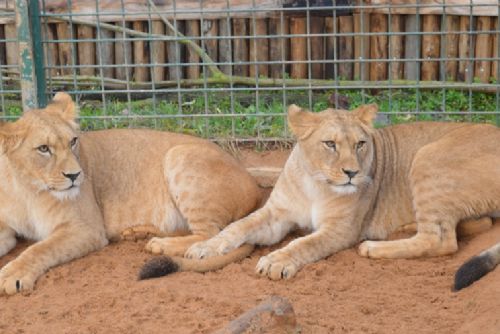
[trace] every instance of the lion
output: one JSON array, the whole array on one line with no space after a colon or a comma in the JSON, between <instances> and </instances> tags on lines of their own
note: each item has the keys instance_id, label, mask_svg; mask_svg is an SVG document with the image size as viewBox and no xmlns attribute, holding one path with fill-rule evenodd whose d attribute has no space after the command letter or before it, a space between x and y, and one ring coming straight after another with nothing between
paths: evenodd
<instances>
[{"instance_id":1,"label":"lion","mask_svg":"<svg viewBox=\"0 0 500 334\"><path fill-rule=\"evenodd\" d=\"M318 113L310 112L292 104L288 110L288 124L297 141L269 198L262 208L231 224L211 239L193 244L186 252L186 258L167 258L147 264L143 269L146 273L170 260L172 270L199 270L206 259L230 253L242 245L272 245L278 243L292 230L305 229L312 232L260 258L256 267L257 274L276 280L291 278L304 266L360 243L358 253L362 256L377 259L385 258L389 259L447 255L457 251L456 227L459 222L480 219L491 226L491 216L500 211L500 132L495 126L482 124L425 122L398 125L375 129L373 123L379 107L372 105L363 105L352 111L328 109ZM386 240L392 233L416 223L416 234L406 239Z\"/></svg>"},{"instance_id":2,"label":"lion","mask_svg":"<svg viewBox=\"0 0 500 334\"><path fill-rule=\"evenodd\" d=\"M166 233L181 232L188 235L150 239L145 248L155 254L183 255L193 243L213 237L229 223L245 216L260 205L261 191L253 177L231 156L216 145L206 140L186 135L142 129L118 129L80 133L76 121L77 109L69 94L59 92L45 109L28 111L17 121L4 123L0 125L0 256L4 255L14 248L18 236L36 241L0 270L0 294L12 294L33 289L36 279L50 268L102 248L111 240L121 239L122 234L137 226L149 226Z\"/></svg>"}]
</instances>

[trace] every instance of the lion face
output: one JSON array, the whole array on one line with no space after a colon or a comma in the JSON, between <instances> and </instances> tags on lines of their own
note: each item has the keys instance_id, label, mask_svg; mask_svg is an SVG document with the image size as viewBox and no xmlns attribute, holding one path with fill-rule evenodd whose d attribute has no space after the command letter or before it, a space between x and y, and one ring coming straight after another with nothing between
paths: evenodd
<instances>
[{"instance_id":1,"label":"lion face","mask_svg":"<svg viewBox=\"0 0 500 334\"><path fill-rule=\"evenodd\" d=\"M72 199L78 196L84 177L78 158L79 150L78 127L75 121L76 112L74 104L69 95L62 93L57 93L52 102L47 108L39 110L33 110L26 113L16 122L3 124L0 128L0 145L6 158L19 183L32 188L38 192L46 191L60 200Z\"/></svg>"},{"instance_id":2,"label":"lion face","mask_svg":"<svg viewBox=\"0 0 500 334\"><path fill-rule=\"evenodd\" d=\"M371 181L370 171L374 155L374 146L371 134L373 129L372 123L377 111L376 105L364 105L350 112L343 110L328 109L319 113L305 111L295 105L291 105L288 110L288 119L290 128L297 138L303 165L308 173L315 179L326 184L334 191L341 194L348 194L356 192L361 185Z\"/></svg>"}]
</instances>

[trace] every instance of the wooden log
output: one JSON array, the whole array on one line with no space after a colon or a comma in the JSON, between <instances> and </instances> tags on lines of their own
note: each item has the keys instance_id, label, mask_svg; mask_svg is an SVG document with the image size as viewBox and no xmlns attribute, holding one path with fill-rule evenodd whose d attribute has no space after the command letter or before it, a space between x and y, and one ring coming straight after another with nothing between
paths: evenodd
<instances>
[{"instance_id":1,"label":"wooden log","mask_svg":"<svg viewBox=\"0 0 500 334\"><path fill-rule=\"evenodd\" d=\"M324 37L320 36L311 36L309 39L311 53L310 56L311 60L317 61L325 59L324 50ZM324 17L310 17L310 25L309 34L323 34L325 27L325 21ZM325 72L324 67L324 63L311 63L311 78L320 79L324 78Z\"/></svg>"},{"instance_id":2,"label":"wooden log","mask_svg":"<svg viewBox=\"0 0 500 334\"><path fill-rule=\"evenodd\" d=\"M418 46L421 38L420 35L414 34L420 32L420 22L417 22L417 15L409 15L405 17L405 31L407 34L405 37L405 55L404 72L404 76L406 80L415 80L419 79L419 64L415 59L419 58L419 54L420 54Z\"/></svg>"},{"instance_id":3,"label":"wooden log","mask_svg":"<svg viewBox=\"0 0 500 334\"><path fill-rule=\"evenodd\" d=\"M172 42L167 42L167 52L169 67L168 66L169 80L178 80L184 78L183 72L183 68L179 65L182 63L183 55L185 52L185 48L179 43L174 41ZM176 30L182 34L184 33L184 21L176 21L172 23L175 25ZM168 28L166 34L171 36L175 36ZM213 60L216 61L216 58Z\"/></svg>"},{"instance_id":4,"label":"wooden log","mask_svg":"<svg viewBox=\"0 0 500 334\"><path fill-rule=\"evenodd\" d=\"M487 60L481 60L480 58L490 58L492 57L492 53L493 37L491 33L485 33L478 33L476 38L475 53L475 58L479 58L478 60L475 61L474 77L479 79L481 82L485 83L489 82L491 71L491 61ZM477 18L477 23L476 29L478 32L485 31L490 31L491 27L492 27L491 18L487 16L482 16Z\"/></svg>"},{"instance_id":5,"label":"wooden log","mask_svg":"<svg viewBox=\"0 0 500 334\"><path fill-rule=\"evenodd\" d=\"M356 13L353 15L354 25L354 31L356 34L354 37L354 58L357 60L354 64L354 79L366 81L369 79L369 70L370 68L369 63L362 62L370 58L370 39L368 36L364 36L361 34L370 32L370 19L369 14L365 13Z\"/></svg>"},{"instance_id":6,"label":"wooden log","mask_svg":"<svg viewBox=\"0 0 500 334\"><path fill-rule=\"evenodd\" d=\"M227 63L225 64L221 64L219 67L222 72L229 75L232 73L232 67L230 63L232 62L232 58L231 39L220 39L218 44L219 62L222 63ZM231 36L231 22L227 18L219 19L219 36L222 37L224 36L227 37Z\"/></svg>"},{"instance_id":7,"label":"wooden log","mask_svg":"<svg viewBox=\"0 0 500 334\"><path fill-rule=\"evenodd\" d=\"M145 82L149 80L149 75L150 69L144 65L149 64L148 50L147 43L143 38L139 38L133 41L134 63L135 67L134 68L134 80L138 82ZM131 24L134 30L138 31L147 32L147 27L144 21L135 21Z\"/></svg>"},{"instance_id":8,"label":"wooden log","mask_svg":"<svg viewBox=\"0 0 500 334\"><path fill-rule=\"evenodd\" d=\"M269 39L265 38L251 38L249 42L249 56L250 62L264 62L268 61L269 45ZM250 19L249 23L250 27L250 36L254 37L259 36L267 35L267 19ZM268 64L255 64L250 66L249 73L251 77L257 76L258 77L262 76L269 77L269 68Z\"/></svg>"},{"instance_id":9,"label":"wooden log","mask_svg":"<svg viewBox=\"0 0 500 334\"><path fill-rule=\"evenodd\" d=\"M269 57L271 61L277 61L283 63L279 64L273 64L269 66L270 76L274 78L278 78L282 77L283 70L288 73L288 67L283 62L284 61L288 60L289 44L290 41L289 38L284 37L282 38L273 38L269 41L270 47L269 53ZM268 25L269 31L269 35L279 36L288 35L289 33L289 25L288 18L282 17L284 18L273 18L269 19Z\"/></svg>"},{"instance_id":10,"label":"wooden log","mask_svg":"<svg viewBox=\"0 0 500 334\"><path fill-rule=\"evenodd\" d=\"M248 62L249 53L248 50L248 40L244 38L238 38L241 36L247 36L248 32L247 25L247 19L237 18L232 19L233 27L233 42L234 62L236 63L234 67L234 75L241 76L248 76L249 70L248 65L240 65L237 63Z\"/></svg>"},{"instance_id":11,"label":"wooden log","mask_svg":"<svg viewBox=\"0 0 500 334\"><path fill-rule=\"evenodd\" d=\"M349 60L349 62L339 63L339 77L342 79L353 80L353 61L354 53L353 36L339 36L338 47L338 60ZM354 29L354 24L352 16L340 16L338 19L338 29L339 33L353 33Z\"/></svg>"},{"instance_id":12,"label":"wooden log","mask_svg":"<svg viewBox=\"0 0 500 334\"><path fill-rule=\"evenodd\" d=\"M214 62L218 62L218 49L217 45L218 25L218 20L203 20L201 28L201 36L204 37L204 46L205 50L209 56Z\"/></svg>"},{"instance_id":13,"label":"wooden log","mask_svg":"<svg viewBox=\"0 0 500 334\"><path fill-rule=\"evenodd\" d=\"M151 73L153 82L157 82L162 81L166 79L165 63L167 58L166 51L166 43L162 41L152 41L151 44L151 61L154 66ZM152 21L151 26L153 34L165 35L165 24L161 21Z\"/></svg>"},{"instance_id":14,"label":"wooden log","mask_svg":"<svg viewBox=\"0 0 500 334\"><path fill-rule=\"evenodd\" d=\"M200 20L188 20L185 24L186 35L192 37L196 38L200 36ZM189 65L186 69L186 77L189 79L196 79L200 77L200 65ZM190 48L187 48L186 52L187 54L187 63L200 63L200 56ZM200 45L200 41L192 39L196 44Z\"/></svg>"},{"instance_id":15,"label":"wooden log","mask_svg":"<svg viewBox=\"0 0 500 334\"><path fill-rule=\"evenodd\" d=\"M105 77L110 78L114 77L115 68L110 65L114 65L114 44L112 40L114 36L113 32L109 30L100 28L99 31L99 41L97 45L97 63L102 67L96 72L101 73Z\"/></svg>"},{"instance_id":16,"label":"wooden log","mask_svg":"<svg viewBox=\"0 0 500 334\"><path fill-rule=\"evenodd\" d=\"M131 36L125 35L121 32L115 32L114 34L116 40L114 44L114 48L115 64L119 66L115 70L116 78L122 80L132 80L132 68L131 66L133 62L132 59L132 41L128 40ZM130 28L132 24L125 22L125 28ZM116 25L122 26L122 23Z\"/></svg>"},{"instance_id":17,"label":"wooden log","mask_svg":"<svg viewBox=\"0 0 500 334\"><path fill-rule=\"evenodd\" d=\"M85 41L93 38L94 35L93 28L89 26L80 25L77 26L78 50L78 60L80 66L89 65L95 65L95 57L96 53L95 48L95 43L91 41ZM80 67L79 70L80 75L87 76L95 76L95 67Z\"/></svg>"},{"instance_id":18,"label":"wooden log","mask_svg":"<svg viewBox=\"0 0 500 334\"><path fill-rule=\"evenodd\" d=\"M498 48L499 46L499 26L498 20L499 19L495 18L493 24L493 30L497 32L493 35L493 58L495 58L495 60L493 61L491 69L492 69L491 73L491 77L495 80L496 83L500 83L500 74L498 71L500 65L499 52Z\"/></svg>"},{"instance_id":19,"label":"wooden log","mask_svg":"<svg viewBox=\"0 0 500 334\"><path fill-rule=\"evenodd\" d=\"M338 65L332 62L337 59L338 50L337 49L337 32L338 34L336 23L338 19L337 17L325 17L325 33L329 35L325 37L325 58L326 62L325 67L325 79L336 79L338 76Z\"/></svg>"},{"instance_id":20,"label":"wooden log","mask_svg":"<svg viewBox=\"0 0 500 334\"><path fill-rule=\"evenodd\" d=\"M300 61L305 61L307 58L307 41L306 37L291 37L290 45L291 53L291 61L295 62ZM299 34L306 34L306 17L290 17L290 32L292 36ZM291 63L291 78L297 79L300 78L306 78L308 73L307 68L307 63Z\"/></svg>"},{"instance_id":21,"label":"wooden log","mask_svg":"<svg viewBox=\"0 0 500 334\"><path fill-rule=\"evenodd\" d=\"M404 57L404 36L398 33L404 32L404 23L402 15L391 15L390 21L390 25L391 33L393 33L389 38L389 52L388 50L389 59L391 59L391 63L389 63L389 77L396 80L399 79L403 79L404 69L403 62L401 61Z\"/></svg>"},{"instance_id":22,"label":"wooden log","mask_svg":"<svg viewBox=\"0 0 500 334\"><path fill-rule=\"evenodd\" d=\"M73 49L72 43L68 42L62 42L58 44L59 62L60 66L72 66L76 64L73 57ZM70 30L71 26L69 23L56 23L57 37L58 40L70 40L74 34L72 34ZM63 75L67 75L72 74L74 69L69 67L61 67L60 74Z\"/></svg>"},{"instance_id":23,"label":"wooden log","mask_svg":"<svg viewBox=\"0 0 500 334\"><path fill-rule=\"evenodd\" d=\"M439 61L432 61L432 59L439 58L440 52L440 35L433 35L425 34L425 32L437 32L441 30L439 16L435 15L426 15L422 17L422 25L424 33L422 37L422 58L425 59L422 63L421 72L421 79L426 81L431 80L437 80L439 77Z\"/></svg>"},{"instance_id":24,"label":"wooden log","mask_svg":"<svg viewBox=\"0 0 500 334\"><path fill-rule=\"evenodd\" d=\"M472 53L474 49L473 45L474 41L473 35L470 32L470 17L466 16L462 16L460 19L460 23L459 48L459 58L465 60L460 60L458 66L458 70L457 79L461 81L472 82L474 67L473 69L473 64L470 60L465 58L470 58Z\"/></svg>"},{"instance_id":25,"label":"wooden log","mask_svg":"<svg viewBox=\"0 0 500 334\"><path fill-rule=\"evenodd\" d=\"M375 35L371 36L370 41L370 59L387 59L388 45L388 38L387 34L388 28L388 19L386 15L382 14L372 14L370 18L371 24L370 22L371 31L374 33L379 33L379 35ZM372 62L370 65L370 80L385 80L387 77L387 62Z\"/></svg>"},{"instance_id":26,"label":"wooden log","mask_svg":"<svg viewBox=\"0 0 500 334\"><path fill-rule=\"evenodd\" d=\"M456 16L446 16L445 28L447 32L444 42L445 44L444 57L448 59L458 57L458 47L459 35L453 32L458 32L460 23L460 17ZM445 63L445 79L448 80L455 81L457 77L458 64L458 60L447 60Z\"/></svg>"},{"instance_id":27,"label":"wooden log","mask_svg":"<svg viewBox=\"0 0 500 334\"><path fill-rule=\"evenodd\" d=\"M44 39L46 41L53 41L45 44L44 52L45 62L46 65L54 68L49 69L47 73L51 76L57 76L60 72L57 67L59 64L58 49L58 45L56 41L57 38L56 27L54 24L46 24L42 30L45 34Z\"/></svg>"}]
</instances>

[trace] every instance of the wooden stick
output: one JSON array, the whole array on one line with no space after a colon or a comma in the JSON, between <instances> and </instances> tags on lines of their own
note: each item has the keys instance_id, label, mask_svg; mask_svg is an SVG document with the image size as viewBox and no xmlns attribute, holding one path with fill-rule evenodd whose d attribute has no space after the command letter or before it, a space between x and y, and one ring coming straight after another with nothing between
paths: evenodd
<instances>
[{"instance_id":1,"label":"wooden stick","mask_svg":"<svg viewBox=\"0 0 500 334\"><path fill-rule=\"evenodd\" d=\"M268 60L269 46L269 39L265 38L253 38L249 40L249 60L252 62L264 62ZM254 36L267 35L267 19L249 19L250 32L250 36ZM249 70L249 74L251 77L258 76L269 76L269 69L267 64L259 64L257 65L251 65Z\"/></svg>"},{"instance_id":2,"label":"wooden stick","mask_svg":"<svg viewBox=\"0 0 500 334\"><path fill-rule=\"evenodd\" d=\"M445 51L444 58L458 58L458 47L459 35L451 32L458 32L460 23L460 17L456 16L447 16L446 19L446 28L445 28L448 33L445 37ZM457 77L458 61L454 60L447 60L445 64L445 70L446 80L456 80Z\"/></svg>"},{"instance_id":3,"label":"wooden stick","mask_svg":"<svg viewBox=\"0 0 500 334\"><path fill-rule=\"evenodd\" d=\"M271 61L277 61L281 62L284 60L288 60L289 44L290 41L289 38L274 38L269 41L270 45L269 57ZM289 34L289 25L288 18L283 17L283 25L280 18L273 18L269 19L268 26L270 35L280 36ZM274 78L282 77L283 68L283 64L273 64L269 66L270 70L270 76ZM285 66L285 72L289 71L288 70L286 64Z\"/></svg>"},{"instance_id":4,"label":"wooden stick","mask_svg":"<svg viewBox=\"0 0 500 334\"><path fill-rule=\"evenodd\" d=\"M405 37L405 53L404 74L404 78L408 80L417 80L419 77L419 66L416 60L412 60L419 58L419 51L418 47L420 39L420 35L412 34L420 31L420 24L418 24L416 15L407 15L405 21L405 31L408 33Z\"/></svg>"},{"instance_id":5,"label":"wooden stick","mask_svg":"<svg viewBox=\"0 0 500 334\"><path fill-rule=\"evenodd\" d=\"M470 28L470 18L467 16L461 16L460 19L460 28L459 43L459 58L467 60L459 60L457 79L461 81L472 82L473 74L473 70L472 61L465 59L471 57L471 49L474 50L473 45L471 48L471 44L474 43L473 35L469 34Z\"/></svg>"},{"instance_id":6,"label":"wooden stick","mask_svg":"<svg viewBox=\"0 0 500 334\"><path fill-rule=\"evenodd\" d=\"M73 52L73 48L71 42L63 42L58 44L59 59L58 63L62 66L70 66L74 65ZM70 40L72 36L70 29L71 25L68 23L56 23L57 37L58 40ZM67 67L60 70L61 75L67 75L73 72L72 68Z\"/></svg>"},{"instance_id":7,"label":"wooden stick","mask_svg":"<svg viewBox=\"0 0 500 334\"><path fill-rule=\"evenodd\" d=\"M368 36L356 35L354 38L354 56L355 60L364 60L369 59L370 55L370 39ZM354 25L354 33L359 34L370 32L370 17L368 13L356 13L353 15ZM368 63L360 62L354 62L354 78L361 80L369 80L369 69L370 67Z\"/></svg>"},{"instance_id":8,"label":"wooden stick","mask_svg":"<svg viewBox=\"0 0 500 334\"><path fill-rule=\"evenodd\" d=\"M338 58L344 60L352 60L354 56L353 36L339 36L338 53ZM352 16L340 16L338 19L338 29L339 33L352 33L354 30L354 24ZM353 79L353 65L352 61L347 63L339 63L339 76L344 79L350 80Z\"/></svg>"},{"instance_id":9,"label":"wooden stick","mask_svg":"<svg viewBox=\"0 0 500 334\"><path fill-rule=\"evenodd\" d=\"M249 54L248 51L248 40L243 38L237 38L240 36L247 36L248 32L247 25L247 20L243 18L235 18L232 20L233 24L233 37L234 35L233 43L234 47L233 49L234 55L234 59L235 63L246 62L248 61ZM248 65L234 65L234 74L241 76L248 76L249 70Z\"/></svg>"},{"instance_id":10,"label":"wooden stick","mask_svg":"<svg viewBox=\"0 0 500 334\"><path fill-rule=\"evenodd\" d=\"M149 59L148 54L147 45L146 41L142 39L138 39L133 42L134 58L134 65L144 65L149 64ZM135 66L134 69L134 80L140 82L145 82L149 80L149 68L145 66ZM143 32L148 31L144 21L134 21L132 24L134 30Z\"/></svg>"},{"instance_id":11,"label":"wooden stick","mask_svg":"<svg viewBox=\"0 0 500 334\"><path fill-rule=\"evenodd\" d=\"M477 35L475 49L475 58L490 58L492 55L492 49L493 41L491 33L478 33ZM476 60L475 63L474 77L485 83L489 82L491 71L491 61L485 60ZM476 28L477 32L485 31L489 31L492 26L491 22L491 18L486 16L477 17Z\"/></svg>"},{"instance_id":12,"label":"wooden stick","mask_svg":"<svg viewBox=\"0 0 500 334\"><path fill-rule=\"evenodd\" d=\"M337 78L338 74L337 66L331 61L335 60L337 56L338 52L337 47L337 38L336 34L339 32L336 29L336 20L339 18L329 17L325 17L325 33L330 34L325 37L325 58L326 62L325 67L325 79L332 79Z\"/></svg>"},{"instance_id":13,"label":"wooden stick","mask_svg":"<svg viewBox=\"0 0 500 334\"><path fill-rule=\"evenodd\" d=\"M228 63L232 62L232 58L231 39L220 39L218 45L219 49L218 54L219 52L219 63ZM218 35L222 37L227 36L225 37L231 36L231 23L227 18L223 18L219 20L219 33ZM219 67L223 73L230 75L231 73L231 64L220 64Z\"/></svg>"},{"instance_id":14,"label":"wooden stick","mask_svg":"<svg viewBox=\"0 0 500 334\"><path fill-rule=\"evenodd\" d=\"M307 50L306 37L291 37L291 61L305 61L307 58ZM302 34L306 34L306 18L302 17L290 17L290 31L291 35ZM296 79L299 78L307 78L307 63L303 63L292 63L291 68L291 77Z\"/></svg>"},{"instance_id":15,"label":"wooden stick","mask_svg":"<svg viewBox=\"0 0 500 334\"><path fill-rule=\"evenodd\" d=\"M188 20L185 25L186 35L190 37L200 37L200 20ZM191 65L186 68L186 77L189 79L194 79L199 78L200 74L200 65ZM186 52L187 52L187 63L200 63L200 56L189 47ZM198 45L200 45L200 40L192 40Z\"/></svg>"},{"instance_id":16,"label":"wooden stick","mask_svg":"<svg viewBox=\"0 0 500 334\"><path fill-rule=\"evenodd\" d=\"M95 43L91 41L84 41L88 39L93 39L94 32L92 27L79 25L77 27L78 51L78 55L79 65L95 65L95 57L96 53L95 48ZM79 70L81 75L85 75L92 76L95 72L95 68L91 67L80 67Z\"/></svg>"},{"instance_id":17,"label":"wooden stick","mask_svg":"<svg viewBox=\"0 0 500 334\"><path fill-rule=\"evenodd\" d=\"M403 59L404 55L404 35L394 34L389 37L390 48L389 53L389 59L394 60L399 60ZM399 61L394 61L390 63L390 70L389 77L392 79L403 79L404 67L403 62ZM403 15L391 15L391 33L400 33L404 31Z\"/></svg>"},{"instance_id":18,"label":"wooden stick","mask_svg":"<svg viewBox=\"0 0 500 334\"><path fill-rule=\"evenodd\" d=\"M132 67L129 66L132 65L132 42L129 40L123 40L123 32L118 31L114 33L116 41L114 45L115 64L120 66L116 67L116 78L120 80L132 80ZM129 28L130 23L125 22L125 28ZM125 33L125 38L130 38L130 36ZM126 68L125 65L129 65Z\"/></svg>"},{"instance_id":19,"label":"wooden stick","mask_svg":"<svg viewBox=\"0 0 500 334\"><path fill-rule=\"evenodd\" d=\"M388 20L387 15L383 14L372 14L370 26L373 33L381 33L381 35L375 35L371 36L370 45L371 45L370 52L370 59L387 59L388 43L388 38L387 34L388 28ZM387 62L372 62L370 65L370 80L385 80L387 77Z\"/></svg>"},{"instance_id":20,"label":"wooden stick","mask_svg":"<svg viewBox=\"0 0 500 334\"><path fill-rule=\"evenodd\" d=\"M151 44L151 62L157 66L153 66L152 75L152 81L157 82L165 80L166 76L165 65L167 59L166 50L166 46L165 42L161 41L152 41ZM162 35L165 34L165 24L161 21L152 21L152 31L154 34L158 34Z\"/></svg>"},{"instance_id":21,"label":"wooden stick","mask_svg":"<svg viewBox=\"0 0 500 334\"><path fill-rule=\"evenodd\" d=\"M261 327L261 331L269 332L278 330L292 333L297 330L297 326L295 314L292 306L286 298L277 296L272 296L258 305L254 308L247 311L231 322L223 328L215 333L218 334L237 334L244 333L251 325ZM262 315L269 312L270 312L272 317L272 323L265 327L271 327L269 328L262 328L264 325L262 320Z\"/></svg>"},{"instance_id":22,"label":"wooden stick","mask_svg":"<svg viewBox=\"0 0 500 334\"><path fill-rule=\"evenodd\" d=\"M429 59L438 58L440 53L440 35L432 35L424 34L422 38L422 59ZM423 61L421 69L421 76L422 80L437 80L439 77L439 61ZM435 32L440 31L439 16L435 15L424 15L422 22L423 32Z\"/></svg>"}]
</instances>

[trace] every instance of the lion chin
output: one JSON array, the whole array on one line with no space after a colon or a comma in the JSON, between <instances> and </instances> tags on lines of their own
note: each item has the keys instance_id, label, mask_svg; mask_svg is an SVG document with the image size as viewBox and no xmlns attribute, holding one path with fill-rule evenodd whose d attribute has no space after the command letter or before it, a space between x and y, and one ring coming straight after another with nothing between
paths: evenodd
<instances>
[{"instance_id":1,"label":"lion chin","mask_svg":"<svg viewBox=\"0 0 500 334\"><path fill-rule=\"evenodd\" d=\"M348 184L344 185L333 185L329 187L335 192L342 195L346 195L355 193L357 190L357 186L352 184Z\"/></svg>"},{"instance_id":2,"label":"lion chin","mask_svg":"<svg viewBox=\"0 0 500 334\"><path fill-rule=\"evenodd\" d=\"M80 189L78 186L74 186L70 188L65 190L59 191L61 190L54 190L50 191L50 194L60 201L71 200L75 199L80 193Z\"/></svg>"}]
</instances>

